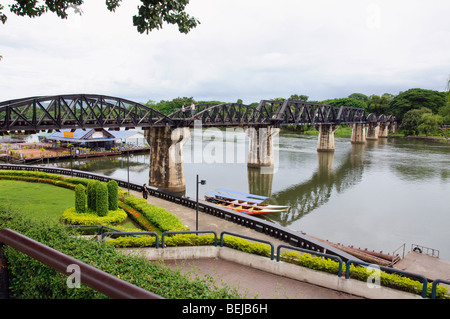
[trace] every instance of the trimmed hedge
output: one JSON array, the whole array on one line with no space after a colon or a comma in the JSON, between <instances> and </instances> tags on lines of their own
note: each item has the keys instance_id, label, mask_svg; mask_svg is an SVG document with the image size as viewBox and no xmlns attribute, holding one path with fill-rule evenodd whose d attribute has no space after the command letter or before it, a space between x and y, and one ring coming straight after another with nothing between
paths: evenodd
<instances>
[{"instance_id":1,"label":"trimmed hedge","mask_svg":"<svg viewBox=\"0 0 450 319\"><path fill-rule=\"evenodd\" d=\"M78 184L75 188L75 209L77 213L85 213L86 211L86 190L84 186L80 184Z\"/></svg>"},{"instance_id":2,"label":"trimmed hedge","mask_svg":"<svg viewBox=\"0 0 450 319\"><path fill-rule=\"evenodd\" d=\"M108 211L108 189L106 185L106 183L98 182L96 186L96 210L95 210L98 215L102 217L107 215Z\"/></svg>"},{"instance_id":3,"label":"trimmed hedge","mask_svg":"<svg viewBox=\"0 0 450 319\"><path fill-rule=\"evenodd\" d=\"M188 230L177 217L162 208L151 205L144 199L132 196L121 199L126 202L119 201L119 206L126 209L132 219L145 227L149 231L154 231L150 226L152 222L163 231L173 231ZM87 186L89 182L96 182L91 180L74 178L64 178L60 175L26 171L0 171L0 179L11 179L52 184L58 186L74 189L78 183ZM284 252L282 259L312 269L338 274L338 263L332 260L325 259L307 254L302 254L295 252ZM384 286L420 294L423 285L419 282L396 274L388 274L381 271L381 282ZM227 237L223 238L226 246L263 256L270 256L270 250L266 244L253 243L234 237ZM179 235L165 237L165 246L198 245L208 245L213 243L213 236ZM107 246L120 247L143 247L154 246L155 238L150 235L141 238L131 237L120 237L107 242ZM352 266L350 274L352 278L364 281L371 275L365 268ZM75 223L100 224L104 223L85 218L81 223L74 215L81 216L75 212L75 207L65 211L63 215L69 221L72 217ZM450 299L449 291L444 287L438 285L436 297ZM431 295L431 284L428 283L428 295ZM108 219L109 215L104 217L92 216L92 217ZM86 212L85 217L90 214ZM2 221L0 217L0 226Z\"/></svg>"},{"instance_id":4,"label":"trimmed hedge","mask_svg":"<svg viewBox=\"0 0 450 319\"><path fill-rule=\"evenodd\" d=\"M221 281L218 285L211 276L195 276L191 273L183 274L177 270L172 270L161 263L150 262L143 257L128 256L116 251L115 247L110 247L101 243L77 238L75 230L66 228L61 224L27 218L19 213L0 210L0 228L8 228L16 231L41 243L135 285L169 299L233 299L246 297L239 294L235 288L230 287ZM10 292L10 298L15 299L106 299L106 296L82 284L80 288L69 288L67 284L67 275L62 274L16 250L5 245L5 254L8 261Z\"/></svg>"},{"instance_id":5,"label":"trimmed hedge","mask_svg":"<svg viewBox=\"0 0 450 319\"><path fill-rule=\"evenodd\" d=\"M105 216L100 216L94 213L88 211L82 214L78 213L73 206L64 211L61 218L62 222L73 225L114 225L122 223L127 217L127 214L124 210L120 209L114 211L108 210Z\"/></svg>"},{"instance_id":6,"label":"trimmed hedge","mask_svg":"<svg viewBox=\"0 0 450 319\"><path fill-rule=\"evenodd\" d=\"M131 197L131 196L124 199L125 204L126 204L140 212L144 216L154 225L159 228L161 232L168 231L182 231L189 230L188 227L184 226L179 218L166 210L164 208L155 206L148 203L145 199L141 198Z\"/></svg>"},{"instance_id":7,"label":"trimmed hedge","mask_svg":"<svg viewBox=\"0 0 450 319\"><path fill-rule=\"evenodd\" d=\"M289 262L305 267L316 270L336 274L338 273L339 265L336 261L305 253L291 252L283 252L282 255L283 260ZM419 295L422 293L423 284L416 280L397 274L391 274L381 271L380 272L380 282L381 286L400 290ZM373 271L369 271L364 267L351 265L350 270L350 278L362 281L367 281L370 276L373 275ZM436 292L436 298L446 299L450 299L449 291L444 286L438 286ZM432 284L428 282L427 289L427 296L430 297L431 295ZM343 274L346 270L346 264L343 264Z\"/></svg>"},{"instance_id":8,"label":"trimmed hedge","mask_svg":"<svg viewBox=\"0 0 450 319\"><path fill-rule=\"evenodd\" d=\"M96 186L99 182L95 180L90 180L87 185L87 204L89 210L94 211L96 210Z\"/></svg>"},{"instance_id":9,"label":"trimmed hedge","mask_svg":"<svg viewBox=\"0 0 450 319\"><path fill-rule=\"evenodd\" d=\"M114 180L109 180L111 181L107 182L108 194L108 209L111 210L117 210L118 208L118 183Z\"/></svg>"}]
</instances>

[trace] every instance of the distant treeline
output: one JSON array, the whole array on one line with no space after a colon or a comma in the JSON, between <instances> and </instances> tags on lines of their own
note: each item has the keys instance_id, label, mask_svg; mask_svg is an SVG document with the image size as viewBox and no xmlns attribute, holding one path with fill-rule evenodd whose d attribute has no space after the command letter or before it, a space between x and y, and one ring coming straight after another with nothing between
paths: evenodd
<instances>
[{"instance_id":1,"label":"distant treeline","mask_svg":"<svg viewBox=\"0 0 450 319\"><path fill-rule=\"evenodd\" d=\"M440 124L450 124L450 105L449 92L441 92L430 90L415 88L400 93L397 95L386 93L380 96L375 94L368 96L361 93L354 93L344 98L338 98L321 101L309 101L312 102L328 104L336 106L341 106L343 105L367 109L368 113L391 115L395 115L402 121L409 118L411 114L407 112L420 113L420 118L423 113L431 113ZM178 97L170 101L162 100L158 102L150 100L145 104L159 111L164 114L170 114L180 109L184 103L187 108L193 101L195 104L210 103L216 104L229 103L231 101L197 101L192 97ZM308 101L309 96L294 94L287 98L278 97L271 100L283 101L287 99L297 101ZM257 106L259 101L250 104L250 106ZM242 100L238 99L235 103L242 103Z\"/></svg>"}]
</instances>

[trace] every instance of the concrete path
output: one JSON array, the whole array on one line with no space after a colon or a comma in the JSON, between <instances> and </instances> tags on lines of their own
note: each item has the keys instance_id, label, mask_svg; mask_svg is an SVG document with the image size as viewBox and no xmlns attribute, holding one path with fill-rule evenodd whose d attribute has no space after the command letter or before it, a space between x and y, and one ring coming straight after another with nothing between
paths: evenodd
<instances>
[{"instance_id":1,"label":"concrete path","mask_svg":"<svg viewBox=\"0 0 450 319\"><path fill-rule=\"evenodd\" d=\"M400 261L396 264L395 264L394 268L402 270L409 272L423 275L429 280L441 279L442 280L450 280L450 262L436 257L429 256L425 254L411 251Z\"/></svg>"},{"instance_id":2,"label":"concrete path","mask_svg":"<svg viewBox=\"0 0 450 319\"><path fill-rule=\"evenodd\" d=\"M331 290L266 272L221 259L200 259L180 261L164 261L168 266L174 268L178 268L185 272L194 270L198 274L206 274L215 277L218 284L222 280L229 285L238 288L240 293L246 295L250 298L259 297L257 298L283 299L357 299L358 297ZM223 231L234 233L271 242L276 247L281 244L286 244L286 243L264 234L243 226L204 213L199 211L199 219L198 217L199 230L211 230L219 234ZM161 199L149 196L148 202L157 206L163 207L178 217L190 230L195 230L196 224L196 210ZM142 197L141 193L130 191L135 197Z\"/></svg>"},{"instance_id":3,"label":"concrete path","mask_svg":"<svg viewBox=\"0 0 450 319\"><path fill-rule=\"evenodd\" d=\"M225 231L259 239L271 242L276 247L279 245L287 243L265 234L261 233L249 228L199 211L198 216L198 230L207 231L215 231L218 235L222 232ZM162 207L178 217L183 223L186 226L191 230L196 230L196 210L168 201L155 197L149 196L147 201L151 204ZM130 191L130 193L137 197L142 197L142 194L135 191Z\"/></svg>"}]
</instances>

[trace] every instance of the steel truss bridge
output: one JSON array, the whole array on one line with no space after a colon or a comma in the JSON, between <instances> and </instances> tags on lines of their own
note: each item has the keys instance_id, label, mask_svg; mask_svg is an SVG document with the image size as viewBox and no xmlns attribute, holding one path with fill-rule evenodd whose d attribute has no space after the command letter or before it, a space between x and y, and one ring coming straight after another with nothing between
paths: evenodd
<instances>
[{"instance_id":1,"label":"steel truss bridge","mask_svg":"<svg viewBox=\"0 0 450 319\"><path fill-rule=\"evenodd\" d=\"M301 125L344 124L378 122L393 122L398 119L391 116L367 114L365 109L343 106L339 107L323 104L298 101L278 101L262 100L257 107L234 103L216 104L200 104L196 105L193 117L188 105L186 111L179 110L169 115L165 115L145 105L122 98L90 94L70 94L64 95L31 97L0 102L0 134L10 131L24 131L30 133L47 130L105 128L113 129L142 127L146 128L162 126L179 127L189 127L194 125L195 121L201 121L203 126L271 126L278 127L286 125Z\"/></svg>"}]
</instances>

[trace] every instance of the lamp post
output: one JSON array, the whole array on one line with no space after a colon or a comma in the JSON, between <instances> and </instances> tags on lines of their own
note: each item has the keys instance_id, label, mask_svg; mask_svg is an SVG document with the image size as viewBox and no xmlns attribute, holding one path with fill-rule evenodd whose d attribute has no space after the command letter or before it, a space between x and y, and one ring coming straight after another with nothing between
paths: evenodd
<instances>
[{"instance_id":1,"label":"lamp post","mask_svg":"<svg viewBox=\"0 0 450 319\"><path fill-rule=\"evenodd\" d=\"M199 177L197 174L196 179L196 231L198 231L198 186L199 184L204 185L206 184L206 180L201 180L199 183Z\"/></svg>"},{"instance_id":2,"label":"lamp post","mask_svg":"<svg viewBox=\"0 0 450 319\"><path fill-rule=\"evenodd\" d=\"M70 165L71 173L71 177L73 177L73 153L72 155L73 146L70 146Z\"/></svg>"},{"instance_id":3,"label":"lamp post","mask_svg":"<svg viewBox=\"0 0 450 319\"><path fill-rule=\"evenodd\" d=\"M127 150L127 184L128 196L130 193L130 187L129 172L129 150Z\"/></svg>"}]
</instances>

